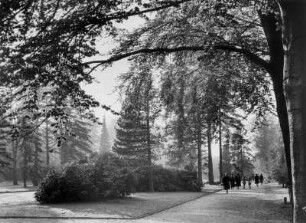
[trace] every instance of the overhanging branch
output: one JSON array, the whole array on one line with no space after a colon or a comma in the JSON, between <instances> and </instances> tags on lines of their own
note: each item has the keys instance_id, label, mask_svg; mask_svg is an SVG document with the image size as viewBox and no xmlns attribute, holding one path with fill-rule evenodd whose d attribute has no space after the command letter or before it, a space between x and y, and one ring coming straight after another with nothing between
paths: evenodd
<instances>
[{"instance_id":1,"label":"overhanging branch","mask_svg":"<svg viewBox=\"0 0 306 223\"><path fill-rule=\"evenodd\" d=\"M114 62L131 56L143 53L145 54L158 53L162 54L169 53L184 51L202 51L206 49L205 47L201 46L182 46L184 47L168 48L160 48L146 49L142 49L127 53L123 54L116 55L109 58L105 60L97 60L85 62L84 61L83 65L100 64L101 65Z\"/></svg>"},{"instance_id":2,"label":"overhanging branch","mask_svg":"<svg viewBox=\"0 0 306 223\"><path fill-rule=\"evenodd\" d=\"M259 66L264 68L265 70L269 72L271 68L270 65L270 63L265 60L261 58L257 55L246 49L235 46L225 45L215 45L214 48L216 49L223 50L231 52L235 52L239 53L243 55L247 58L252 62Z\"/></svg>"},{"instance_id":3,"label":"overhanging branch","mask_svg":"<svg viewBox=\"0 0 306 223\"><path fill-rule=\"evenodd\" d=\"M125 58L139 54L150 54L154 53L165 54L183 51L194 51L192 52L200 51L204 51L212 48L210 47L212 46L180 46L182 47L168 48L162 48L142 49L122 54L116 55L104 60L96 60L85 62L82 64L86 66L94 64L96 69L99 65L107 64L118 61ZM270 72L271 68L270 63L265 60L261 58L257 55L246 49L235 46L225 45L216 45L215 44L214 49L219 50L223 50L231 52L236 52L241 54L248 58L250 61Z\"/></svg>"}]
</instances>

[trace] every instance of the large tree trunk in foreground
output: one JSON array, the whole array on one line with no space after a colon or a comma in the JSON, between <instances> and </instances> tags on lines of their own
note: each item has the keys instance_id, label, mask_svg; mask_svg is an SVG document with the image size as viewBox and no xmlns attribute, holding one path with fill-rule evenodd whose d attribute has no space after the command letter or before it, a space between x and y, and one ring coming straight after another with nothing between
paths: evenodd
<instances>
[{"instance_id":1,"label":"large tree trunk in foreground","mask_svg":"<svg viewBox=\"0 0 306 223\"><path fill-rule=\"evenodd\" d=\"M303 209L306 205L306 28L306 0L279 0L282 13L283 25L283 41L285 53L284 72L284 87L288 111L291 143L290 148L291 155L293 199L294 207L293 222L298 223L306 222L306 213Z\"/></svg>"},{"instance_id":2,"label":"large tree trunk in foreground","mask_svg":"<svg viewBox=\"0 0 306 223\"><path fill-rule=\"evenodd\" d=\"M290 183L292 182L291 171L290 145L290 139L289 124L288 115L285 97L283 87L283 78L284 56L284 51L282 41L282 36L281 32L277 26L277 19L273 13L264 14L259 11L258 13L267 41L269 47L270 55L270 61L267 66L266 69L270 76L273 84L273 89L275 97L276 103L276 108L277 112L282 135L285 153L288 172L288 179ZM292 201L292 188L289 186L290 202Z\"/></svg>"}]
</instances>

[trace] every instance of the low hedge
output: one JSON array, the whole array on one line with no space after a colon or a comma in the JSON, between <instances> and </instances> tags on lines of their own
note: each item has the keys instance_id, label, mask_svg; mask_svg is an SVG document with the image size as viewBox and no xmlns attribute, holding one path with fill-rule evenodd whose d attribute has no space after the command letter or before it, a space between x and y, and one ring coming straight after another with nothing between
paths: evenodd
<instances>
[{"instance_id":1,"label":"low hedge","mask_svg":"<svg viewBox=\"0 0 306 223\"><path fill-rule=\"evenodd\" d=\"M197 192L201 191L203 184L197 181L197 172L188 170L179 170L175 169L165 168L161 166L153 166L153 179L154 191L160 192L183 191L188 191ZM143 192L148 191L148 168L140 168L135 171L136 181L136 186L135 184L136 191Z\"/></svg>"}]
</instances>

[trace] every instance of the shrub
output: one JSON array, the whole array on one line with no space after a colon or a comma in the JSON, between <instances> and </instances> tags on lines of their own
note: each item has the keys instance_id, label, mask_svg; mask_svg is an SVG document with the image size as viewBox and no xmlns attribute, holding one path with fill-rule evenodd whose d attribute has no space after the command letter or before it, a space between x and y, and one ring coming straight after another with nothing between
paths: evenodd
<instances>
[{"instance_id":1,"label":"shrub","mask_svg":"<svg viewBox=\"0 0 306 223\"><path fill-rule=\"evenodd\" d=\"M81 164L73 164L67 167L63 170L59 172L50 172L45 179L41 182L35 195L36 200L41 203L52 203L76 201L87 201L102 200L112 198L125 197L135 190L133 188L134 180L133 176L131 173L125 162L116 155L109 153L110 154L105 154L99 157L95 160L89 163Z\"/></svg>"},{"instance_id":2,"label":"shrub","mask_svg":"<svg viewBox=\"0 0 306 223\"><path fill-rule=\"evenodd\" d=\"M174 191L200 191L203 185L197 181L197 175L195 171L187 170L180 170L165 168L161 166L154 166L153 171L154 174L153 177L154 190L159 192ZM136 181L136 191L143 192L148 190L148 168L142 168L135 171Z\"/></svg>"}]
</instances>

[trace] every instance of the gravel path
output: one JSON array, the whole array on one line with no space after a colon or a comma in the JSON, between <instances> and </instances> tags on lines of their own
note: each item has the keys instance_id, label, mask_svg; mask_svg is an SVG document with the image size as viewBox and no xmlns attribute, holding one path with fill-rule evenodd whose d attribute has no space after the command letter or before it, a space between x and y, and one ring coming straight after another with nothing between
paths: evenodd
<instances>
[{"instance_id":1,"label":"gravel path","mask_svg":"<svg viewBox=\"0 0 306 223\"><path fill-rule=\"evenodd\" d=\"M128 222L139 223L207 223L263 223L289 223L291 218L290 213L290 205L283 205L283 197L288 196L287 191L276 184L266 184L250 190L241 190L236 189L232 190L227 194L223 191L208 195L175 207L157 213L143 218L134 220L130 219L63 219L34 219L22 218L6 219L4 218L0 219L0 223L39 223L43 222L54 223L120 223ZM0 206L3 206L5 202L3 202L1 194ZM19 195L18 199L23 199L21 194L17 194Z\"/></svg>"}]
</instances>

